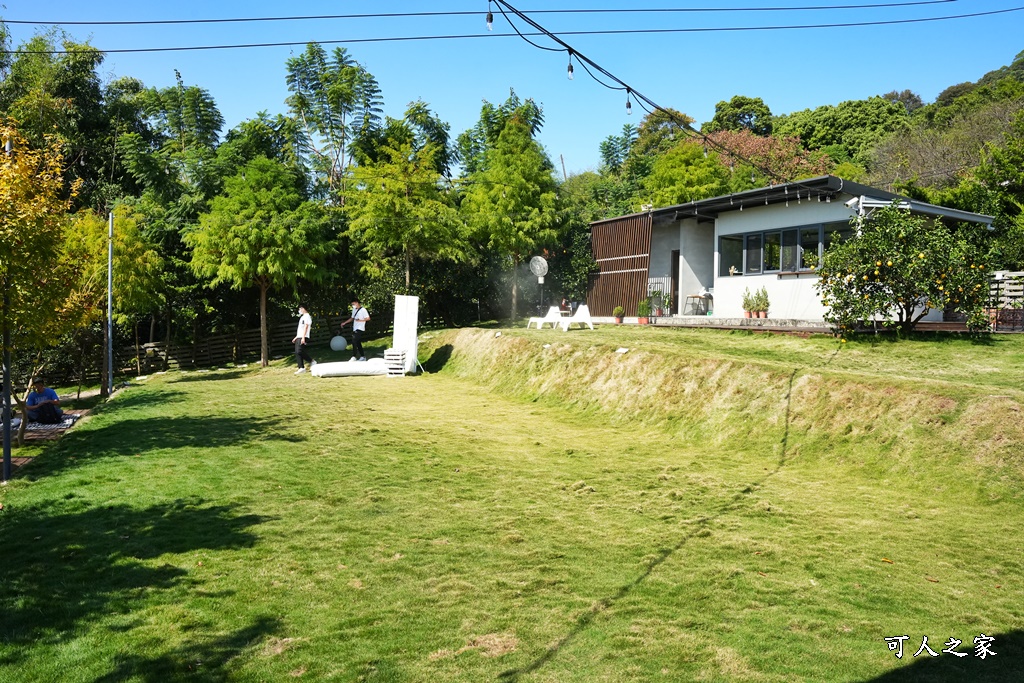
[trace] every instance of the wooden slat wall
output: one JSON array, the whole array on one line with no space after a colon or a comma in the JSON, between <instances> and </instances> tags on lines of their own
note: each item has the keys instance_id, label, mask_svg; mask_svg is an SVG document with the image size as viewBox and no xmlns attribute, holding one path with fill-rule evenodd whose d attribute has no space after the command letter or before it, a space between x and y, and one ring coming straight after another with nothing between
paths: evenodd
<instances>
[{"instance_id":1,"label":"wooden slat wall","mask_svg":"<svg viewBox=\"0 0 1024 683\"><path fill-rule=\"evenodd\" d=\"M587 300L592 316L611 316L614 308L621 305L625 310L625 316L635 316L638 302L647 296L652 228L652 217L649 213L591 225L592 253L599 266L599 271L590 277Z\"/></svg>"}]
</instances>

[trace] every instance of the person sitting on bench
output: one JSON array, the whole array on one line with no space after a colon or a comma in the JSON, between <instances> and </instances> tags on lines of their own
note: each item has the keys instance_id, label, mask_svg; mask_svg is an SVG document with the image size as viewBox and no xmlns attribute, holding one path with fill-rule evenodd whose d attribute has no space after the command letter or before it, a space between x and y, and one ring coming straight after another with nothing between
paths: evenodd
<instances>
[{"instance_id":1,"label":"person sitting on bench","mask_svg":"<svg viewBox=\"0 0 1024 683\"><path fill-rule=\"evenodd\" d=\"M46 387L43 378L36 377L32 382L33 388L26 399L28 418L30 422L37 422L45 424L57 424L63 420L63 412L59 406L61 401L53 389Z\"/></svg>"}]
</instances>

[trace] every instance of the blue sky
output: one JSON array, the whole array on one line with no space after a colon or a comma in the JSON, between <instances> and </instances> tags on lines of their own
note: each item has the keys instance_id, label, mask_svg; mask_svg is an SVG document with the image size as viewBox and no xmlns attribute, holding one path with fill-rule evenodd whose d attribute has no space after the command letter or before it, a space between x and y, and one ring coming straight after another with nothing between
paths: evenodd
<instances>
[{"instance_id":1,"label":"blue sky","mask_svg":"<svg viewBox=\"0 0 1024 683\"><path fill-rule=\"evenodd\" d=\"M577 66L574 81L566 79L567 55L540 50L515 37L497 10L492 34L485 28L486 0L419 2L341 0L284 4L253 0L247 3L182 0L172 3L63 0L8 3L0 12L4 20L61 21L188 19L453 11L474 12L471 16L348 19L232 24L149 26L64 26L72 36L104 49L300 41L356 40L385 37L475 35L479 38L345 44L351 55L379 79L388 116L400 117L409 102L422 98L451 127L453 137L476 123L483 99L501 103L512 89L543 104L546 122L540 138L559 170L561 157L569 174L597 167L599 142L629 123L638 125L643 113L634 104L632 117L626 115L624 94L600 87ZM776 115L909 88L928 102L949 85L976 80L986 72L1010 63L1024 47L1024 10L991 16L885 26L755 31L719 31L653 34L564 36L566 42L657 103L683 111L701 123L713 117L715 104L738 94L762 98ZM130 75L158 88L172 85L177 68L186 83L202 86L213 95L229 128L261 111L285 112L285 60L304 47L285 47L108 55L102 69L106 78ZM947 0L938 4L854 9L613 14L537 14L533 18L553 32L637 29L690 29L896 21L1024 8L1024 0ZM805 7L880 4L886 0L632 0L552 0L548 2L517 0L511 4L524 11L532 9ZM41 27L9 24L15 46Z\"/></svg>"}]
</instances>

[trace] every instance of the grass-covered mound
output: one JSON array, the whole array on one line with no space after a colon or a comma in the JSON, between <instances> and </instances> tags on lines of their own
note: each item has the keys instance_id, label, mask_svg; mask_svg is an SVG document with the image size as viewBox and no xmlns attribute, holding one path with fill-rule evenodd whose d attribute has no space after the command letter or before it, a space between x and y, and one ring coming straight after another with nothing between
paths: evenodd
<instances>
[{"instance_id":1,"label":"grass-covered mound","mask_svg":"<svg viewBox=\"0 0 1024 683\"><path fill-rule=\"evenodd\" d=\"M901 342L873 339L849 346L823 336L814 339L701 331L605 328L603 335L511 332L465 329L429 339L427 349L438 369L482 384L501 394L568 408L583 419L601 421L638 435L661 430L688 442L735 450L762 449L780 451L782 439L789 440L787 456L840 461L855 460L877 472L943 469L957 477L962 474L997 487L1000 495L1019 496L1024 475L1024 339L1006 336L984 341L950 338Z\"/></svg>"},{"instance_id":2,"label":"grass-covered mound","mask_svg":"<svg viewBox=\"0 0 1024 683\"><path fill-rule=\"evenodd\" d=\"M914 680L1014 680L1021 675L1024 591L1019 530L1024 519L1019 487L1019 341L853 344L836 354L831 340L606 328L589 333L450 331L424 341L421 352L432 374L401 379L296 377L286 365L158 376L122 392L58 443L46 447L0 495L0 532L5 591L0 594L0 680L48 681L289 680L387 681ZM913 657L925 634L936 653L952 635L971 656ZM995 657L975 658L973 638L993 635ZM908 635L902 661L889 652L884 637Z\"/></svg>"}]
</instances>

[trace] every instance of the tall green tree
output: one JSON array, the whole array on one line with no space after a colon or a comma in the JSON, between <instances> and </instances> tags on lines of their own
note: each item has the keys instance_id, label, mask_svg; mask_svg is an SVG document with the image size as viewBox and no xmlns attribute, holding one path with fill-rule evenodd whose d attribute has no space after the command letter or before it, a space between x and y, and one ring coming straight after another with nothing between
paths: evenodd
<instances>
[{"instance_id":1,"label":"tall green tree","mask_svg":"<svg viewBox=\"0 0 1024 683\"><path fill-rule=\"evenodd\" d=\"M76 323L72 300L79 264L67 256L63 246L68 210L80 183L65 187L62 171L65 160L62 142L55 136L44 138L42 147L30 145L11 119L1 119L0 124L0 144L10 143L11 152L0 151L0 254L0 328L7 350L14 351L19 348L41 348Z\"/></svg>"},{"instance_id":2,"label":"tall green tree","mask_svg":"<svg viewBox=\"0 0 1024 683\"><path fill-rule=\"evenodd\" d=\"M1024 270L1024 110L1016 115L1011 127L999 144L992 143L987 147L988 159L978 168L978 178L995 198L996 230L996 247L1001 267L1017 270Z\"/></svg>"},{"instance_id":3,"label":"tall green tree","mask_svg":"<svg viewBox=\"0 0 1024 683\"><path fill-rule=\"evenodd\" d=\"M724 130L733 131L741 131L746 130L758 136L766 136L771 134L773 125L771 111L761 98L754 98L737 95L726 101L721 101L716 104L714 118L703 126L703 132L712 132Z\"/></svg>"},{"instance_id":4,"label":"tall green tree","mask_svg":"<svg viewBox=\"0 0 1024 683\"><path fill-rule=\"evenodd\" d=\"M301 125L304 143L303 150L311 167L316 169L320 190L329 194L342 188L344 169L352 162L355 151L352 144L362 137L372 137L380 127L383 103L377 80L343 48L337 48L329 54L320 44L310 43L303 54L288 59L286 81L291 95L286 99L290 112Z\"/></svg>"},{"instance_id":5,"label":"tall green tree","mask_svg":"<svg viewBox=\"0 0 1024 683\"><path fill-rule=\"evenodd\" d=\"M600 145L599 150L603 168L609 173L615 174L619 173L637 138L637 128L631 124L625 124L620 135L616 136L608 136Z\"/></svg>"},{"instance_id":6,"label":"tall green tree","mask_svg":"<svg viewBox=\"0 0 1024 683\"><path fill-rule=\"evenodd\" d=\"M462 205L463 212L480 242L507 262L512 270L511 314L514 319L518 314L518 280L516 271L525 258L540 247L554 240L558 223L556 186L551 162L539 144L533 139L531 119L533 108L525 107L522 113L509 118L493 147L485 152L481 169L469 177L470 185Z\"/></svg>"},{"instance_id":7,"label":"tall green tree","mask_svg":"<svg viewBox=\"0 0 1024 683\"><path fill-rule=\"evenodd\" d=\"M652 171L643 181L642 191L648 202L657 207L673 205L720 195L728 192L730 178L728 169L721 162L716 152L706 150L699 142L687 140L678 144L666 153L655 159Z\"/></svg>"},{"instance_id":8,"label":"tall green tree","mask_svg":"<svg viewBox=\"0 0 1024 683\"><path fill-rule=\"evenodd\" d=\"M471 254L460 217L443 192L436 159L439 149L432 141L418 150L407 142L382 148L379 161L353 168L352 182L346 194L346 212L351 218L347 234L367 252L363 268L371 275L380 275L390 255L399 253L404 263L405 291L410 292L412 259L466 261Z\"/></svg>"},{"instance_id":9,"label":"tall green tree","mask_svg":"<svg viewBox=\"0 0 1024 683\"><path fill-rule=\"evenodd\" d=\"M134 321L138 316L157 310L160 304L159 293L164 262L155 245L148 240L142 232L135 208L129 205L119 205L115 210L112 271L113 291L113 315L116 323L123 324ZM90 210L81 210L73 216L66 237L65 249L81 266L77 289L83 324L87 325L105 319L107 292L109 219ZM101 365L108 372L105 353ZM137 334L135 339L137 358L139 340ZM110 386L104 376L103 387Z\"/></svg>"},{"instance_id":10,"label":"tall green tree","mask_svg":"<svg viewBox=\"0 0 1024 683\"><path fill-rule=\"evenodd\" d=\"M466 175L472 175L485 168L487 152L497 144L498 139L513 118L527 127L531 136L536 136L542 128L544 121L543 110L533 99L523 100L511 89L509 98L498 106L485 101L477 124L472 128L462 133L457 140L457 150Z\"/></svg>"},{"instance_id":11,"label":"tall green tree","mask_svg":"<svg viewBox=\"0 0 1024 683\"><path fill-rule=\"evenodd\" d=\"M224 192L213 199L209 212L201 214L197 228L185 232L184 240L192 250L191 266L198 275L207 279L210 287L225 283L236 289L255 286L259 291L262 366L269 364L267 312L267 294L272 289L294 287L301 281L318 281L326 276L324 263L335 247L328 214L322 205L305 199L301 177L279 162L260 157L247 164L240 173L226 181Z\"/></svg>"}]
</instances>

